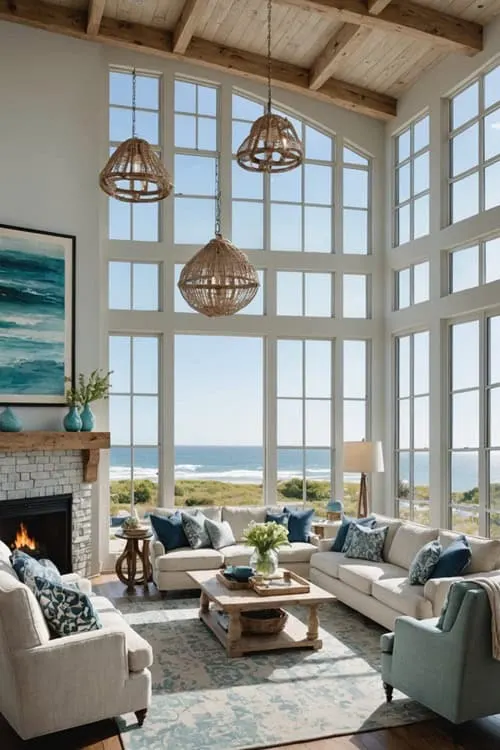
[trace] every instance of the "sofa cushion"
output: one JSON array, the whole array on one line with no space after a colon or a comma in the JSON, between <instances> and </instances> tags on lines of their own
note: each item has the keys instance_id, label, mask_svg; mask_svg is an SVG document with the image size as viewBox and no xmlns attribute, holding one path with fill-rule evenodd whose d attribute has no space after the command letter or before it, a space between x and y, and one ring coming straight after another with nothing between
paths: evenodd
<instances>
[{"instance_id":1,"label":"sofa cushion","mask_svg":"<svg viewBox=\"0 0 500 750\"><path fill-rule=\"evenodd\" d=\"M101 618L102 627L117 632L123 632L125 635L129 670L132 672L137 672L150 667L153 662L153 655L151 645L128 625L121 615L116 611L107 611L102 613Z\"/></svg>"},{"instance_id":2,"label":"sofa cushion","mask_svg":"<svg viewBox=\"0 0 500 750\"><path fill-rule=\"evenodd\" d=\"M388 562L388 554L398 528L402 525L402 521L400 519L396 519L376 513L371 514L375 519L375 527L387 526L388 530L387 532L383 550L383 559Z\"/></svg>"},{"instance_id":3,"label":"sofa cushion","mask_svg":"<svg viewBox=\"0 0 500 750\"><path fill-rule=\"evenodd\" d=\"M398 612L420 619L429 618L433 616L432 603L424 597L424 587L415 585L413 586L409 584L408 578L402 577L400 578L391 578L374 582L372 586L372 596L377 600Z\"/></svg>"},{"instance_id":4,"label":"sofa cushion","mask_svg":"<svg viewBox=\"0 0 500 750\"><path fill-rule=\"evenodd\" d=\"M430 528L411 523L404 523L396 530L393 541L389 549L387 561L393 564L404 568L408 570L417 553L425 544L438 538L439 530L434 528Z\"/></svg>"},{"instance_id":5,"label":"sofa cushion","mask_svg":"<svg viewBox=\"0 0 500 750\"><path fill-rule=\"evenodd\" d=\"M252 521L259 523L265 523L267 510L265 506L259 507L252 507L223 507L222 512L222 520L228 521L232 529L236 542L241 542L243 539L243 533Z\"/></svg>"},{"instance_id":6,"label":"sofa cushion","mask_svg":"<svg viewBox=\"0 0 500 750\"><path fill-rule=\"evenodd\" d=\"M0 620L2 629L6 639L8 649L12 651L20 649L30 649L47 643L50 639L50 633L35 596L16 576L0 569Z\"/></svg>"},{"instance_id":7,"label":"sofa cushion","mask_svg":"<svg viewBox=\"0 0 500 750\"><path fill-rule=\"evenodd\" d=\"M372 515L366 518L360 518L360 519L344 516L338 529L331 548L335 552L342 552L349 530L351 523L357 523L366 526L371 527L375 525L375 519Z\"/></svg>"},{"instance_id":8,"label":"sofa cushion","mask_svg":"<svg viewBox=\"0 0 500 750\"><path fill-rule=\"evenodd\" d=\"M309 562L313 554L317 552L317 547L314 545L307 542L293 542L289 547L285 546L278 548L278 557L279 563L285 567L289 563L305 563Z\"/></svg>"},{"instance_id":9,"label":"sofa cushion","mask_svg":"<svg viewBox=\"0 0 500 750\"><path fill-rule=\"evenodd\" d=\"M500 540L491 540L467 535L466 537L471 549L471 559L469 567L466 570L467 575L484 572L489 572L500 567ZM439 531L439 539L445 551L453 542L463 535L445 530Z\"/></svg>"},{"instance_id":10,"label":"sofa cushion","mask_svg":"<svg viewBox=\"0 0 500 750\"><path fill-rule=\"evenodd\" d=\"M209 548L193 549L190 547L187 548L177 549L156 558L156 564L158 571L165 572L183 572L195 570L216 570L222 566L224 559L220 551Z\"/></svg>"},{"instance_id":11,"label":"sofa cushion","mask_svg":"<svg viewBox=\"0 0 500 750\"><path fill-rule=\"evenodd\" d=\"M424 545L417 553L411 563L408 573L408 577L410 585L424 585L431 576L439 560L442 549L441 545L436 539Z\"/></svg>"},{"instance_id":12,"label":"sofa cushion","mask_svg":"<svg viewBox=\"0 0 500 750\"><path fill-rule=\"evenodd\" d=\"M429 578L442 578L459 576L469 567L472 555L470 545L465 535L462 535L454 541L444 550L441 547L441 553L437 563L432 572Z\"/></svg>"},{"instance_id":13,"label":"sofa cushion","mask_svg":"<svg viewBox=\"0 0 500 750\"><path fill-rule=\"evenodd\" d=\"M167 517L156 515L156 513L149 514L153 530L157 538L163 545L165 550L168 551L188 546L188 541L185 534L182 519L181 512L177 512Z\"/></svg>"},{"instance_id":14,"label":"sofa cushion","mask_svg":"<svg viewBox=\"0 0 500 750\"><path fill-rule=\"evenodd\" d=\"M288 520L289 542L298 542L307 543L311 534L312 520L315 512L314 508L303 510L295 510L289 507L284 507L283 512L288 513Z\"/></svg>"},{"instance_id":15,"label":"sofa cushion","mask_svg":"<svg viewBox=\"0 0 500 750\"><path fill-rule=\"evenodd\" d=\"M99 615L94 608L91 597L75 589L56 583L45 578L34 576L33 581L35 595L43 615L52 633L59 637L101 629L101 624Z\"/></svg>"},{"instance_id":16,"label":"sofa cushion","mask_svg":"<svg viewBox=\"0 0 500 750\"><path fill-rule=\"evenodd\" d=\"M373 562L366 560L361 560L357 561L346 561L338 566L338 577L342 581L363 593L371 595L373 582L388 578L400 578L405 576L406 572L404 569L386 562Z\"/></svg>"},{"instance_id":17,"label":"sofa cushion","mask_svg":"<svg viewBox=\"0 0 500 750\"><path fill-rule=\"evenodd\" d=\"M235 539L230 524L226 521L219 522L206 519L205 523L205 527L210 539L212 547L217 550L235 543Z\"/></svg>"},{"instance_id":18,"label":"sofa cushion","mask_svg":"<svg viewBox=\"0 0 500 750\"><path fill-rule=\"evenodd\" d=\"M211 547L211 543L209 535L205 525L207 518L199 511L194 514L181 513L182 523L185 535L190 546L194 549L198 549Z\"/></svg>"},{"instance_id":19,"label":"sofa cushion","mask_svg":"<svg viewBox=\"0 0 500 750\"><path fill-rule=\"evenodd\" d=\"M153 513L157 516L168 517L180 511L190 514L194 514L197 512L202 512L208 519L220 521L221 519L221 508L217 506L193 506L189 507L188 506L180 508L168 508L156 507Z\"/></svg>"},{"instance_id":20,"label":"sofa cushion","mask_svg":"<svg viewBox=\"0 0 500 750\"><path fill-rule=\"evenodd\" d=\"M237 543L220 549L220 553L224 556L224 563L227 565L248 565L252 554L254 550L254 547L241 543Z\"/></svg>"},{"instance_id":21,"label":"sofa cushion","mask_svg":"<svg viewBox=\"0 0 500 750\"><path fill-rule=\"evenodd\" d=\"M312 555L310 562L311 568L314 568L325 574L335 578L339 578L339 566L345 562L345 555L340 552L325 551L323 552L317 552Z\"/></svg>"}]
</instances>

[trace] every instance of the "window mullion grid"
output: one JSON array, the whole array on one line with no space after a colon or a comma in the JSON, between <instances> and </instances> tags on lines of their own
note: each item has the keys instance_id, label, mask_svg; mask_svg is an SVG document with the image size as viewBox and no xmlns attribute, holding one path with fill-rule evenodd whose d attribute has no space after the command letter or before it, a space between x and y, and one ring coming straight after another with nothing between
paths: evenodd
<instances>
[{"instance_id":1,"label":"window mullion grid","mask_svg":"<svg viewBox=\"0 0 500 750\"><path fill-rule=\"evenodd\" d=\"M337 452L337 437L335 433L335 401L334 396L335 390L334 385L336 381L335 362L336 364L336 340L330 340L330 370L331 374L330 395L330 481L330 500L336 496L337 488L336 476ZM343 486L342 488L342 497L343 495Z\"/></svg>"},{"instance_id":2,"label":"window mullion grid","mask_svg":"<svg viewBox=\"0 0 500 750\"><path fill-rule=\"evenodd\" d=\"M479 133L479 152L478 156L479 164L479 211L485 211L485 145L484 130L485 126L484 107L484 77L482 74L479 78L479 125L478 129Z\"/></svg>"},{"instance_id":3,"label":"window mullion grid","mask_svg":"<svg viewBox=\"0 0 500 750\"><path fill-rule=\"evenodd\" d=\"M410 347L409 352L410 367L409 408L409 472L410 492L409 496L410 500L410 519L414 521L414 496L415 492L414 483L414 421L415 399L414 383L415 379L414 374L415 365L414 348L414 344L415 334L411 334L409 343Z\"/></svg>"},{"instance_id":4,"label":"window mullion grid","mask_svg":"<svg viewBox=\"0 0 500 750\"><path fill-rule=\"evenodd\" d=\"M135 507L134 492L134 440L134 337L130 335L130 409L129 413L130 427L130 483L130 501L131 513L133 516Z\"/></svg>"},{"instance_id":5,"label":"window mullion grid","mask_svg":"<svg viewBox=\"0 0 500 750\"><path fill-rule=\"evenodd\" d=\"M410 158L409 162L410 170L410 197L409 201L410 207L410 227L409 236L410 240L414 240L414 169L414 124L412 123L410 130Z\"/></svg>"},{"instance_id":6,"label":"window mullion grid","mask_svg":"<svg viewBox=\"0 0 500 750\"><path fill-rule=\"evenodd\" d=\"M333 165L332 174L333 186L332 184L333 206L332 216L333 226L333 233L332 235L334 243L333 252L340 253L344 254L343 229L343 224L344 218L343 214L344 208L343 185L343 168L344 168L342 156L338 156L343 154L343 142L336 143L334 153L335 159Z\"/></svg>"},{"instance_id":7,"label":"window mullion grid","mask_svg":"<svg viewBox=\"0 0 500 750\"><path fill-rule=\"evenodd\" d=\"M400 493L399 491L401 478L400 475L400 404L401 400L399 382L400 382L400 336L394 338L395 349L394 356L394 361L395 365L393 369L395 401L395 416L393 430L394 451L395 457L393 476L394 485L394 496L397 513L397 517L400 517Z\"/></svg>"},{"instance_id":8,"label":"window mullion grid","mask_svg":"<svg viewBox=\"0 0 500 750\"><path fill-rule=\"evenodd\" d=\"M488 319L486 315L482 314L479 321L479 454L478 458L479 464L478 492L479 496L479 534L485 536L488 532L487 508L489 507L487 492L487 462L486 457L488 441L487 433L488 429L488 379L487 375L488 369L488 342L487 329Z\"/></svg>"},{"instance_id":9,"label":"window mullion grid","mask_svg":"<svg viewBox=\"0 0 500 750\"><path fill-rule=\"evenodd\" d=\"M303 489L302 487L303 502L306 502L306 342L304 338L302 341L302 394L302 479Z\"/></svg>"}]
</instances>

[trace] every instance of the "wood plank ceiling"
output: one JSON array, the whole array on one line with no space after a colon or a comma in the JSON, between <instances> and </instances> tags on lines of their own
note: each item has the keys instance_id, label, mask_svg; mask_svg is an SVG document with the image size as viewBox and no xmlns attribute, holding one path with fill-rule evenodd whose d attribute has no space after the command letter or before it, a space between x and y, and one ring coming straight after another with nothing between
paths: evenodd
<instances>
[{"instance_id":1,"label":"wood plank ceiling","mask_svg":"<svg viewBox=\"0 0 500 750\"><path fill-rule=\"evenodd\" d=\"M275 85L348 108L381 119L391 119L397 112L397 97L414 83L423 72L447 55L473 55L482 49L484 25L500 12L500 0L273 0L272 70ZM266 79L266 0L49 0L0 0L0 19L107 44L140 50L162 57L183 59L212 68L228 70L236 75L262 81Z\"/></svg>"}]
</instances>

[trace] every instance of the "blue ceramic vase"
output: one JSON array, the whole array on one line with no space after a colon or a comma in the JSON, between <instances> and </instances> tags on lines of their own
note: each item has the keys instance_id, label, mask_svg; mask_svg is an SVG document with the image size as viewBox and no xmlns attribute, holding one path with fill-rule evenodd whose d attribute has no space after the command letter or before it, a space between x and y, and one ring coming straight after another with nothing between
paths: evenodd
<instances>
[{"instance_id":1,"label":"blue ceramic vase","mask_svg":"<svg viewBox=\"0 0 500 750\"><path fill-rule=\"evenodd\" d=\"M81 429L83 431L92 431L95 426L95 417L91 409L89 404L86 404L82 410L80 414L82 424Z\"/></svg>"},{"instance_id":2,"label":"blue ceramic vase","mask_svg":"<svg viewBox=\"0 0 500 750\"><path fill-rule=\"evenodd\" d=\"M82 428L82 420L78 411L78 406L70 406L69 410L64 418L63 423L65 430L69 432L79 432Z\"/></svg>"},{"instance_id":3,"label":"blue ceramic vase","mask_svg":"<svg viewBox=\"0 0 500 750\"><path fill-rule=\"evenodd\" d=\"M0 415L0 431L7 432L18 432L22 430L22 424L20 420L10 407L6 407Z\"/></svg>"}]
</instances>

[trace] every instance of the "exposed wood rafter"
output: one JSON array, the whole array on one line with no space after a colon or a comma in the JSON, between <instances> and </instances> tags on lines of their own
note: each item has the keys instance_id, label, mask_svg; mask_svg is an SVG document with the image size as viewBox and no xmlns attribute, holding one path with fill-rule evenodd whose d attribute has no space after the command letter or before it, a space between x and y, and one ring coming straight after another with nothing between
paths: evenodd
<instances>
[{"instance_id":1,"label":"exposed wood rafter","mask_svg":"<svg viewBox=\"0 0 500 750\"><path fill-rule=\"evenodd\" d=\"M483 49L482 25L444 13L440 11L405 0L394 0L377 14L369 12L366 0L276 0L278 3L297 7L303 10L312 11L339 19L345 22L377 28L388 33L394 32L425 40L429 43L437 44L451 51L473 54Z\"/></svg>"},{"instance_id":2,"label":"exposed wood rafter","mask_svg":"<svg viewBox=\"0 0 500 750\"><path fill-rule=\"evenodd\" d=\"M203 11L204 0L186 0L181 16L174 30L173 39L173 51L180 54L185 52L191 40L194 35L196 24Z\"/></svg>"},{"instance_id":3,"label":"exposed wood rafter","mask_svg":"<svg viewBox=\"0 0 500 750\"><path fill-rule=\"evenodd\" d=\"M383 11L391 2L393 0L368 0L367 4L369 13L377 15Z\"/></svg>"},{"instance_id":4,"label":"exposed wood rafter","mask_svg":"<svg viewBox=\"0 0 500 750\"><path fill-rule=\"evenodd\" d=\"M184 55L173 52L173 34L158 28L120 21L103 16L97 39L102 43L142 52L165 58L177 58L231 73L249 79L267 81L267 61L265 57L241 50L230 48L197 38L192 39ZM272 64L273 82L276 86L312 97L387 121L396 115L397 101L392 97L335 79L330 79L317 91L309 89L309 71L296 65L275 60ZM0 0L0 20L10 21L82 39L89 39L87 32L87 12L63 6L48 4L34 0L16 0L15 4L8 0Z\"/></svg>"},{"instance_id":5,"label":"exposed wood rafter","mask_svg":"<svg viewBox=\"0 0 500 750\"><path fill-rule=\"evenodd\" d=\"M311 89L316 90L320 88L332 75L334 69L342 57L353 52L355 48L359 47L363 42L370 30L355 24L343 24L341 28L333 35L315 61L310 71L309 84Z\"/></svg>"},{"instance_id":6,"label":"exposed wood rafter","mask_svg":"<svg viewBox=\"0 0 500 750\"><path fill-rule=\"evenodd\" d=\"M86 31L88 35L96 35L98 34L105 7L105 0L89 0L88 12L87 27Z\"/></svg>"}]
</instances>

